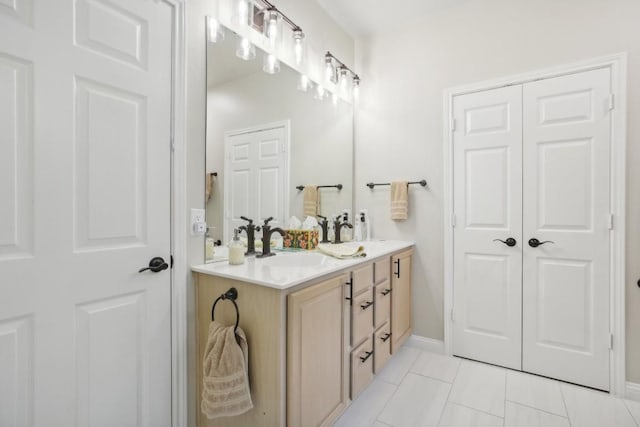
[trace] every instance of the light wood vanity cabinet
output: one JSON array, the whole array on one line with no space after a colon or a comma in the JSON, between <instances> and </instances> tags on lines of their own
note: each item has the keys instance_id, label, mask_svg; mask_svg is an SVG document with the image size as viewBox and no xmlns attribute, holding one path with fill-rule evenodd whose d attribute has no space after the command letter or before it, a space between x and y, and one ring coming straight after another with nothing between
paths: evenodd
<instances>
[{"instance_id":1,"label":"light wood vanity cabinet","mask_svg":"<svg viewBox=\"0 0 640 427\"><path fill-rule=\"evenodd\" d=\"M411 317L411 262L413 251L409 250L391 257L392 274L391 283L392 294L391 321L391 329L392 337L391 350L392 354L398 350L410 335L412 330Z\"/></svg>"},{"instance_id":2,"label":"light wood vanity cabinet","mask_svg":"<svg viewBox=\"0 0 640 427\"><path fill-rule=\"evenodd\" d=\"M346 358L348 341L347 316L345 312L345 285L348 280L348 275L343 275L293 293L288 296L287 333L288 360L287 365L287 423L291 426L320 426L329 425L341 414L348 404L348 384L349 372Z\"/></svg>"},{"instance_id":3,"label":"light wood vanity cabinet","mask_svg":"<svg viewBox=\"0 0 640 427\"><path fill-rule=\"evenodd\" d=\"M239 416L209 420L198 410L197 427L239 427L244 426L281 427L330 426L343 412L354 398L364 390L411 333L411 249L391 256L387 256L286 289L279 289L200 273L196 273L197 331L198 340L197 385L198 407L202 383L202 356L206 342L212 302L231 287L237 288L239 296L237 302L241 314L240 325L246 333L249 349L249 376L254 409ZM228 325L236 321L233 304L221 302L216 308L216 319Z\"/></svg>"}]
</instances>

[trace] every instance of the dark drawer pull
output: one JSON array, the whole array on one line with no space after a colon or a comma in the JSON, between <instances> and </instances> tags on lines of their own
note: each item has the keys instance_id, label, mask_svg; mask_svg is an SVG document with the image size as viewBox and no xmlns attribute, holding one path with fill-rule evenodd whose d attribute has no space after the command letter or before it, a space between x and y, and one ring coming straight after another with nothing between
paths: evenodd
<instances>
[{"instance_id":1,"label":"dark drawer pull","mask_svg":"<svg viewBox=\"0 0 640 427\"><path fill-rule=\"evenodd\" d=\"M365 356L360 356L360 361L364 363L365 362L373 355L374 351L370 351L365 353Z\"/></svg>"},{"instance_id":2,"label":"dark drawer pull","mask_svg":"<svg viewBox=\"0 0 640 427\"><path fill-rule=\"evenodd\" d=\"M393 262L397 265L397 270L398 271L394 272L394 276L395 274L397 278L400 278L400 259L398 259Z\"/></svg>"},{"instance_id":3,"label":"dark drawer pull","mask_svg":"<svg viewBox=\"0 0 640 427\"><path fill-rule=\"evenodd\" d=\"M365 310L374 304L373 301L369 301L365 302L365 304L360 305L363 310Z\"/></svg>"},{"instance_id":4,"label":"dark drawer pull","mask_svg":"<svg viewBox=\"0 0 640 427\"><path fill-rule=\"evenodd\" d=\"M392 289L383 289L385 290L381 291L381 294L384 296L389 295L387 294L391 293Z\"/></svg>"},{"instance_id":5,"label":"dark drawer pull","mask_svg":"<svg viewBox=\"0 0 640 427\"><path fill-rule=\"evenodd\" d=\"M381 337L381 341L384 342L388 341L389 339L392 335L391 333L386 333L385 335Z\"/></svg>"}]
</instances>

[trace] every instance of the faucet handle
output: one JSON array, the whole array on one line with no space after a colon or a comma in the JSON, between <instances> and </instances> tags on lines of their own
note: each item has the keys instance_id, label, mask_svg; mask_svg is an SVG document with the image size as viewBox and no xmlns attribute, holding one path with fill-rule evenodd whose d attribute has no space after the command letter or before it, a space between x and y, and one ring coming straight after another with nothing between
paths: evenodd
<instances>
[{"instance_id":1,"label":"faucet handle","mask_svg":"<svg viewBox=\"0 0 640 427\"><path fill-rule=\"evenodd\" d=\"M268 226L268 223L274 219L273 217L270 217L264 220L264 226Z\"/></svg>"},{"instance_id":2,"label":"faucet handle","mask_svg":"<svg viewBox=\"0 0 640 427\"><path fill-rule=\"evenodd\" d=\"M241 219L247 221L248 221L248 222L250 226L253 222L253 219L250 219L244 216L240 216Z\"/></svg>"}]
</instances>

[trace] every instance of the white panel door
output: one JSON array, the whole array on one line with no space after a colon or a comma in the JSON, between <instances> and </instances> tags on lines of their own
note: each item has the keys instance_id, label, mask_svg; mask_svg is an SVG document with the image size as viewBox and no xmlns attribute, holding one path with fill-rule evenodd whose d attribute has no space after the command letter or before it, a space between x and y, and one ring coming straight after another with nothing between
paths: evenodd
<instances>
[{"instance_id":1,"label":"white panel door","mask_svg":"<svg viewBox=\"0 0 640 427\"><path fill-rule=\"evenodd\" d=\"M240 133L226 133L227 166L225 170L225 186L229 189L225 193L226 218L225 223L225 241L231 238L233 229L247 223L239 217L243 216L253 219L259 226L265 218L274 217L270 224L274 227L283 226L288 216L287 187L289 182L288 165L288 127L284 126L258 128Z\"/></svg>"},{"instance_id":2,"label":"white panel door","mask_svg":"<svg viewBox=\"0 0 640 427\"><path fill-rule=\"evenodd\" d=\"M454 354L516 369L521 368L521 300L522 198L521 187L522 135L521 86L514 86L455 97L453 106L456 125L453 137L454 165L454 206L455 218L454 241L454 296L453 349ZM511 243L510 238L516 241L512 247L503 242Z\"/></svg>"},{"instance_id":3,"label":"white panel door","mask_svg":"<svg viewBox=\"0 0 640 427\"><path fill-rule=\"evenodd\" d=\"M609 107L610 77L608 68L525 84L523 97L524 125L523 209L524 215L523 299L523 370L605 390L609 389L609 260L610 119ZM534 247L526 242L530 239L550 242Z\"/></svg>"},{"instance_id":4,"label":"white panel door","mask_svg":"<svg viewBox=\"0 0 640 427\"><path fill-rule=\"evenodd\" d=\"M169 426L171 421L170 271L138 273L156 255L170 262L170 148L172 7L160 1L102 0L49 1L13 0L0 2L0 425L4 427L47 426Z\"/></svg>"}]
</instances>

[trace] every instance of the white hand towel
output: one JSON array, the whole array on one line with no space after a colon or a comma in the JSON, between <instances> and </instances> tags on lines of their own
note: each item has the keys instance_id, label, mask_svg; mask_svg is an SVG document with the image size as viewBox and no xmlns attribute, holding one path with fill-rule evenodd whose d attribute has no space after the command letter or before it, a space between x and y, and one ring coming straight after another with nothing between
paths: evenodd
<instances>
[{"instance_id":1,"label":"white hand towel","mask_svg":"<svg viewBox=\"0 0 640 427\"><path fill-rule=\"evenodd\" d=\"M248 411L253 408L248 377L248 348L246 338L242 329L238 327L237 332L234 334L234 326L224 326L214 320L210 325L208 338L203 361L203 385L201 405L202 412L210 419L221 417L239 415Z\"/></svg>"},{"instance_id":2,"label":"white hand towel","mask_svg":"<svg viewBox=\"0 0 640 427\"><path fill-rule=\"evenodd\" d=\"M392 182L391 186L390 194L391 220L406 220L408 217L408 182L404 181L399 182Z\"/></svg>"},{"instance_id":3,"label":"white hand towel","mask_svg":"<svg viewBox=\"0 0 640 427\"><path fill-rule=\"evenodd\" d=\"M311 186L307 185L304 189L303 202L303 210L304 216L310 216L315 217L320 211L320 194L317 186Z\"/></svg>"},{"instance_id":4,"label":"white hand towel","mask_svg":"<svg viewBox=\"0 0 640 427\"><path fill-rule=\"evenodd\" d=\"M318 250L323 253L332 257L341 259L345 259L362 257L366 257L364 246L357 246L341 244L322 244L322 243L318 245Z\"/></svg>"}]
</instances>

